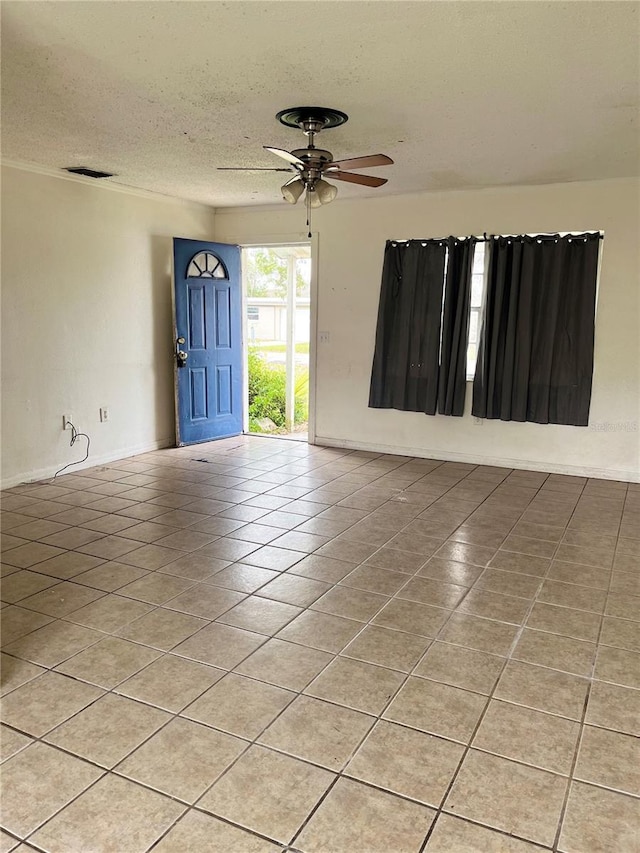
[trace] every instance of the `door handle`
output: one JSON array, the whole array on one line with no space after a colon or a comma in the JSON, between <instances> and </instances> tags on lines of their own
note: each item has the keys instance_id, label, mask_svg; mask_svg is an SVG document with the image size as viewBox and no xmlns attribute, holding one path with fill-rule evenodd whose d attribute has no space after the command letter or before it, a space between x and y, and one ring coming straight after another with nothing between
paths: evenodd
<instances>
[{"instance_id":1,"label":"door handle","mask_svg":"<svg viewBox=\"0 0 640 853\"><path fill-rule=\"evenodd\" d=\"M177 361L177 365L179 368L184 367L186 362L188 358L188 353L181 350L180 347L182 345L186 342L184 337L181 336L176 339L176 343L175 352Z\"/></svg>"}]
</instances>

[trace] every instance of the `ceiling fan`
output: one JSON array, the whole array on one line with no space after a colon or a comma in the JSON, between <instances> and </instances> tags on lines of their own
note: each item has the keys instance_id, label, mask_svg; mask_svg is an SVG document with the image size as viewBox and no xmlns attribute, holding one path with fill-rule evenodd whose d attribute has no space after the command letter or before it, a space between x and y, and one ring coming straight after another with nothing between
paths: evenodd
<instances>
[{"instance_id":1,"label":"ceiling fan","mask_svg":"<svg viewBox=\"0 0 640 853\"><path fill-rule=\"evenodd\" d=\"M349 119L346 113L331 108L306 106L285 109L277 113L276 118L287 127L301 128L308 140L306 148L295 149L290 152L279 148L264 146L266 150L286 161L289 165L285 168L258 167L254 168L236 167L219 167L219 170L294 172L294 175L280 188L285 201L295 205L306 189L306 201L309 217L309 208L316 208L333 201L337 194L337 188L325 179L339 180L370 187L379 187L386 183L388 179L354 173L346 170L380 166L393 164L393 160L386 155L378 154L334 161L331 151L315 147L315 137L322 130L342 125Z\"/></svg>"}]
</instances>

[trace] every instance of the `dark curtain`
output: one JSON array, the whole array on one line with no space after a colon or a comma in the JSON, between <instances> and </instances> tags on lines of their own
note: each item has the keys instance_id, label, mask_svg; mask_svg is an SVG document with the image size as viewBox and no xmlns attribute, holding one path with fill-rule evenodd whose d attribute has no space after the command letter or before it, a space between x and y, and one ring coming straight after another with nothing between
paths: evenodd
<instances>
[{"instance_id":1,"label":"dark curtain","mask_svg":"<svg viewBox=\"0 0 640 853\"><path fill-rule=\"evenodd\" d=\"M596 281L599 243L599 234L585 234L577 236L527 236L491 238L489 248L489 265L484 316L473 388L472 414L481 418L587 426L592 384Z\"/></svg>"},{"instance_id":2,"label":"dark curtain","mask_svg":"<svg viewBox=\"0 0 640 853\"><path fill-rule=\"evenodd\" d=\"M448 250L448 257L445 288L439 380L438 403L438 413L446 415L463 416L466 392L466 373L469 326L472 269L474 248L477 241L473 237L462 240L451 237L447 240Z\"/></svg>"},{"instance_id":3,"label":"dark curtain","mask_svg":"<svg viewBox=\"0 0 640 853\"><path fill-rule=\"evenodd\" d=\"M435 414L438 394L438 369L446 246L445 241L425 241L413 240L405 242L387 241L385 251L370 392L369 406L376 408L391 408Z\"/></svg>"}]
</instances>

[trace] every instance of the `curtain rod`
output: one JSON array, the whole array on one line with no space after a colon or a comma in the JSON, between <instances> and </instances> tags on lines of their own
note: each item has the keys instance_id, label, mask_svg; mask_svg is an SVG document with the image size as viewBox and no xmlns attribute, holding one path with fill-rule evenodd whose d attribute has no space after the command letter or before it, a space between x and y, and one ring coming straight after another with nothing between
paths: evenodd
<instances>
[{"instance_id":1,"label":"curtain rod","mask_svg":"<svg viewBox=\"0 0 640 853\"><path fill-rule=\"evenodd\" d=\"M468 235L456 239L473 239L479 242L488 242L502 238L516 238L524 236L535 238L555 239L559 237L572 236L578 237L597 236L601 241L604 237L603 231L594 231L592 232L549 232L533 234L500 234L488 235L486 232L482 235ZM391 238L388 242L395 244L410 243L445 243L450 237L441 237L439 238L420 238L398 239Z\"/></svg>"}]
</instances>

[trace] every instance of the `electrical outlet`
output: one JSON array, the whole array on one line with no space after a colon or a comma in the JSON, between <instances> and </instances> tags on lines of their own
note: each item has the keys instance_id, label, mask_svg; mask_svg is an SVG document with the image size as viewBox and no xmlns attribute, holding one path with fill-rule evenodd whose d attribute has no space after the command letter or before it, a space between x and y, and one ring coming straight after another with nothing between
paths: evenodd
<instances>
[{"instance_id":1,"label":"electrical outlet","mask_svg":"<svg viewBox=\"0 0 640 853\"><path fill-rule=\"evenodd\" d=\"M107 422L109 419L109 411L107 407L104 407L100 408L100 421L103 422Z\"/></svg>"},{"instance_id":2,"label":"electrical outlet","mask_svg":"<svg viewBox=\"0 0 640 853\"><path fill-rule=\"evenodd\" d=\"M483 418L477 417L474 416L473 421L474 425L482 426L483 424Z\"/></svg>"},{"instance_id":3,"label":"electrical outlet","mask_svg":"<svg viewBox=\"0 0 640 853\"><path fill-rule=\"evenodd\" d=\"M319 331L318 336L319 342L325 344L329 344L330 342L330 332L328 331Z\"/></svg>"},{"instance_id":4,"label":"electrical outlet","mask_svg":"<svg viewBox=\"0 0 640 853\"><path fill-rule=\"evenodd\" d=\"M73 421L73 415L69 414L64 414L62 417L62 430L69 430L72 428L68 423Z\"/></svg>"}]
</instances>

